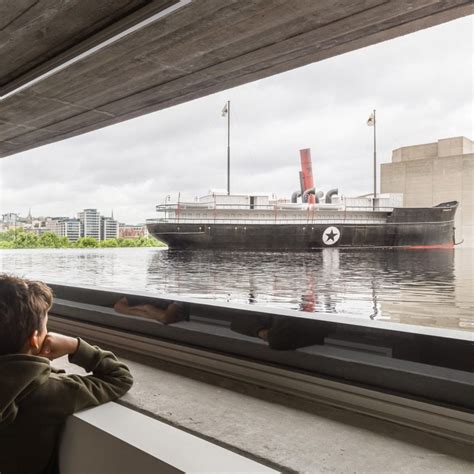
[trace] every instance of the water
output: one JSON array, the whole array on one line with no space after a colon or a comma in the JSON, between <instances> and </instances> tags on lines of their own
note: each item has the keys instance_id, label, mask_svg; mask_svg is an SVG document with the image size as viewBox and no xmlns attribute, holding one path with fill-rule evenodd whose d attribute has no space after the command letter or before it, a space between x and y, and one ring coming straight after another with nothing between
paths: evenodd
<instances>
[{"instance_id":1,"label":"water","mask_svg":"<svg viewBox=\"0 0 474 474\"><path fill-rule=\"evenodd\" d=\"M397 250L343 251L331 249L310 253L284 253L205 251L175 251L145 248L124 248L120 249L70 249L0 250L0 270L24 276L72 284L142 290L212 300L269 306L303 311L328 313L343 316L467 330L474 331L474 318L473 249L439 250Z\"/></svg>"}]
</instances>

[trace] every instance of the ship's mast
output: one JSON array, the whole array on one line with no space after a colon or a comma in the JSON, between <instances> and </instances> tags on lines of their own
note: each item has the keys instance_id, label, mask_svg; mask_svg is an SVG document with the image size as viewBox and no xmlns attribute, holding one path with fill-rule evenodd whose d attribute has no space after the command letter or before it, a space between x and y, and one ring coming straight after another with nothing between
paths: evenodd
<instances>
[{"instance_id":1,"label":"ship's mast","mask_svg":"<svg viewBox=\"0 0 474 474\"><path fill-rule=\"evenodd\" d=\"M230 195L230 109L231 111L230 105L230 101L227 101L226 104L222 110L222 116L227 116L227 195Z\"/></svg>"},{"instance_id":2,"label":"ship's mast","mask_svg":"<svg viewBox=\"0 0 474 474\"><path fill-rule=\"evenodd\" d=\"M230 195L230 111L231 113L230 105L230 101L227 101L227 119L228 131L227 135L228 135L227 156L227 194Z\"/></svg>"},{"instance_id":3,"label":"ship's mast","mask_svg":"<svg viewBox=\"0 0 474 474\"><path fill-rule=\"evenodd\" d=\"M374 195L373 206L375 211L375 205L377 194L377 186L376 171L377 167L376 150L376 111L374 108L373 113L373 122L374 136L373 141L374 139L373 158L373 177Z\"/></svg>"},{"instance_id":4,"label":"ship's mast","mask_svg":"<svg viewBox=\"0 0 474 474\"><path fill-rule=\"evenodd\" d=\"M373 138L373 185L374 189L373 196L373 210L375 210L377 193L376 170L377 170L376 149L376 111L375 108L367 121L367 125L373 127L374 131Z\"/></svg>"}]
</instances>

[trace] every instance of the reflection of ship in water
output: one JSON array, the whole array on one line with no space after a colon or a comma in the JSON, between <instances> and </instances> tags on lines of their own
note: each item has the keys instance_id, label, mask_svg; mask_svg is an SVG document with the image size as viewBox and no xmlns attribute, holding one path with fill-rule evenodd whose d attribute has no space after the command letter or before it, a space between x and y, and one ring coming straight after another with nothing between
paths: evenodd
<instances>
[{"instance_id":1,"label":"reflection of ship in water","mask_svg":"<svg viewBox=\"0 0 474 474\"><path fill-rule=\"evenodd\" d=\"M455 279L454 255L457 263L464 262L467 271L468 249L408 250L392 250L366 251L354 250L341 252L335 249L330 249L310 255L306 253L191 251L161 251L154 254L149 266L147 287L166 292L200 298L290 309L366 319L388 320L410 324L456 328L472 328L473 322L472 310L473 305L472 286L459 289L459 281L473 281L465 278Z\"/></svg>"},{"instance_id":2,"label":"reflection of ship in water","mask_svg":"<svg viewBox=\"0 0 474 474\"><path fill-rule=\"evenodd\" d=\"M308 250L325 248L421 247L438 247L453 246L454 236L454 218L458 203L453 201L426 208L404 208L402 194L372 196L368 195L352 198L339 196L337 188L325 193L315 188L313 180L310 149L300 150L301 155L300 190L294 192L291 199L278 199L259 194L249 195L211 191L193 202L184 202L179 199L173 204L157 205L156 210L164 217L146 221L150 233L173 249L210 249L279 251L284 250Z\"/></svg>"}]
</instances>

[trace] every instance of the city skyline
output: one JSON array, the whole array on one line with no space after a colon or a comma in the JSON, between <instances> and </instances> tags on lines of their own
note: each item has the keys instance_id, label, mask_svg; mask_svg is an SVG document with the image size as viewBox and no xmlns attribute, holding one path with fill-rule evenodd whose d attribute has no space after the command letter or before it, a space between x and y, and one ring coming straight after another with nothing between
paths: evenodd
<instances>
[{"instance_id":1,"label":"city skyline","mask_svg":"<svg viewBox=\"0 0 474 474\"><path fill-rule=\"evenodd\" d=\"M45 219L49 218L56 219L76 219L79 213L87 209L99 210L99 207L94 207L90 208L84 208L83 207L81 211L77 211L71 215L67 215L64 213L59 212L58 214L54 215L49 215L41 212L35 215L31 211L30 207L26 216L21 213L14 210L8 210L0 212L1 216L7 215L14 214L23 219L27 219L31 215L33 219ZM113 210L110 211L110 216L104 216L109 217L118 221L119 223L119 219L115 219ZM142 223L134 223L130 225L140 224ZM100 214L104 215L103 213Z\"/></svg>"},{"instance_id":2,"label":"city skyline","mask_svg":"<svg viewBox=\"0 0 474 474\"><path fill-rule=\"evenodd\" d=\"M86 207L113 209L122 222L138 223L156 217L155 206L163 202L167 195L189 199L206 194L210 188L226 188L226 121L220 114L227 99L232 101L232 125L231 192L262 192L288 198L298 186L299 148L311 148L316 185L324 191L337 186L344 195L357 195L372 191L372 130L365 124L373 109L377 108L379 164L390 162L392 149L462 135L472 138L472 20L471 16L320 62L77 137L0 160L0 213L14 211L26 216L30 206L33 214L74 215L74 210Z\"/></svg>"},{"instance_id":3,"label":"city skyline","mask_svg":"<svg viewBox=\"0 0 474 474\"><path fill-rule=\"evenodd\" d=\"M25 232L40 235L49 232L54 233L61 237L66 237L71 241L76 241L80 238L85 237L91 237L98 241L103 241L120 237L129 237L134 238L142 236L147 236L148 232L144 223L138 224L129 224L115 220L112 211L111 216L102 215L97 208L87 208L77 212L74 217L62 216L33 216L30 211L26 217L14 212L9 212L0 214L0 233L20 229Z\"/></svg>"}]
</instances>

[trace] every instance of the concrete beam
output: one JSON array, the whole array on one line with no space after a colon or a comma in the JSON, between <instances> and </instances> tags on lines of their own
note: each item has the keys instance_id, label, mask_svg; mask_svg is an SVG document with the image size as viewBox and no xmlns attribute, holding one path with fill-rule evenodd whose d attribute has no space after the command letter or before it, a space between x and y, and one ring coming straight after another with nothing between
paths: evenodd
<instances>
[{"instance_id":1,"label":"concrete beam","mask_svg":"<svg viewBox=\"0 0 474 474\"><path fill-rule=\"evenodd\" d=\"M341 2L302 0L287 1L281 0L193 0L190 4L169 16L24 90L0 101L0 158L5 156L77 135L327 58L451 20L472 13L472 2L468 0L405 0L393 1L371 0L345 0ZM86 45L91 46L109 29L119 30L121 25L170 5L170 0L102 2L106 5L98 9L91 8L89 0L64 2L40 0L36 2L24 0L6 4L0 12L2 68L0 87L3 95L74 54Z\"/></svg>"}]
</instances>

